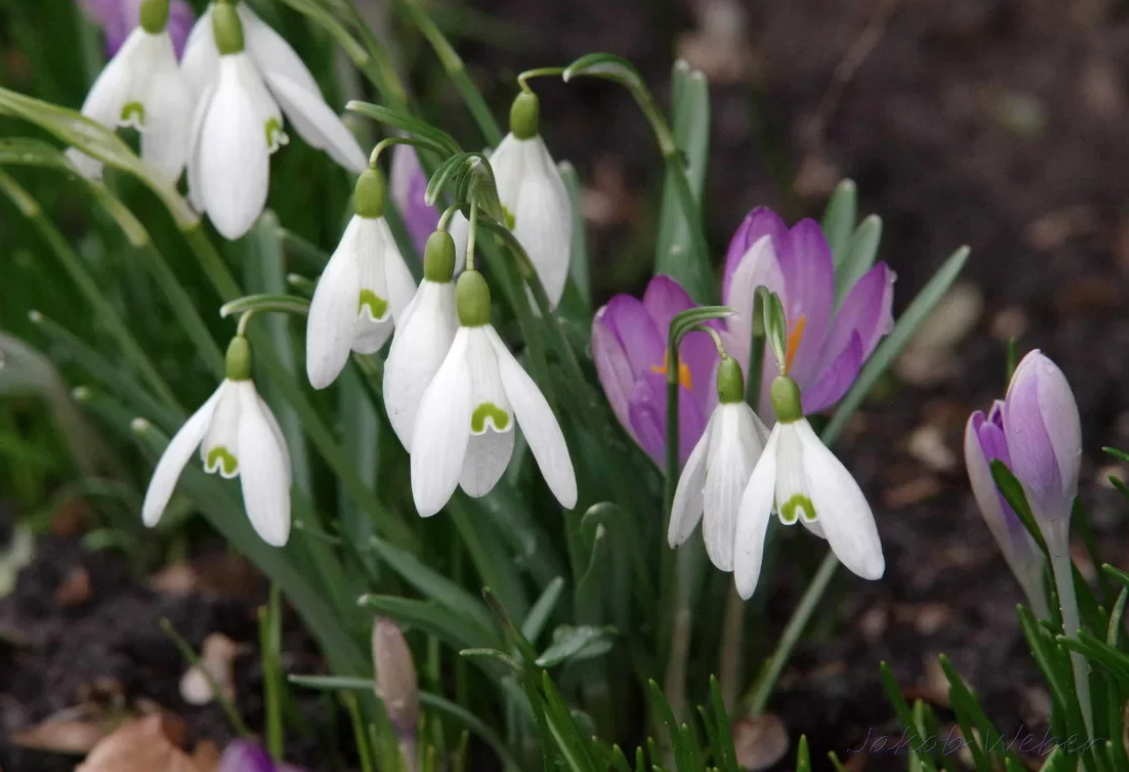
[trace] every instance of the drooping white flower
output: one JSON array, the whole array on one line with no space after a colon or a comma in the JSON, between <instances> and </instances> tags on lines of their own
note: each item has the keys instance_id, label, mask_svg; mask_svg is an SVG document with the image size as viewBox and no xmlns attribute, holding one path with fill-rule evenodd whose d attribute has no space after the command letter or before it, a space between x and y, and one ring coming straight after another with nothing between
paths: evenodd
<instances>
[{"instance_id":1,"label":"drooping white flower","mask_svg":"<svg viewBox=\"0 0 1129 772\"><path fill-rule=\"evenodd\" d=\"M744 490L739 509L734 565L737 589L743 598L751 597L757 586L762 563L765 537L771 513L776 510L782 523L790 525L800 521L816 535L826 538L838 559L859 577L873 580L883 576L885 565L881 545L871 509L854 478L823 444L802 414L799 389L789 376L780 376L773 383L771 395L774 410L778 420Z\"/></svg>"},{"instance_id":2,"label":"drooping white flower","mask_svg":"<svg viewBox=\"0 0 1129 772\"><path fill-rule=\"evenodd\" d=\"M140 133L142 159L154 167L164 178L173 183L180 177L188 158L194 94L178 65L171 36L167 30L169 8L167 0L146 0L140 6L140 25L131 32L120 49L95 81L82 107L82 114L108 127L133 127ZM67 154L85 176L98 179L102 172L102 162L73 149Z\"/></svg>"},{"instance_id":3,"label":"drooping white flower","mask_svg":"<svg viewBox=\"0 0 1129 772\"><path fill-rule=\"evenodd\" d=\"M371 354L379 350L389 338L397 319L401 318L415 294L416 286L383 216L385 188L380 172L368 170L358 179L355 198L356 212L318 282L309 312L307 324L307 372L311 385L319 389L332 384L347 363L350 351Z\"/></svg>"},{"instance_id":4,"label":"drooping white flower","mask_svg":"<svg viewBox=\"0 0 1129 772\"><path fill-rule=\"evenodd\" d=\"M367 159L359 144L336 112L327 105L313 76L289 43L254 13L245 3L236 2L234 7L241 25L247 54L256 67L270 92L299 136L312 147L326 151L336 162L354 173L360 173L366 167ZM202 97L219 76L222 58L218 35L214 30L213 17L222 5L212 3L199 19L187 41L182 65L185 75L198 98Z\"/></svg>"},{"instance_id":5,"label":"drooping white flower","mask_svg":"<svg viewBox=\"0 0 1129 772\"><path fill-rule=\"evenodd\" d=\"M421 516L427 517L439 512L460 485L469 496L478 497L489 494L508 466L514 447L514 425L518 424L551 491L565 508L572 509L578 501L575 474L562 431L552 411L536 384L518 363L490 323L489 289L480 273L469 269L460 276L456 289L459 328L445 359L421 399L411 440L411 473L414 502Z\"/></svg>"},{"instance_id":6,"label":"drooping white flower","mask_svg":"<svg viewBox=\"0 0 1129 772\"><path fill-rule=\"evenodd\" d=\"M505 208L509 227L528 254L546 291L552 309L560 303L568 277L573 225L571 202L559 171L538 131L538 98L530 93L523 93L515 100L511 113L511 130L490 157L500 201Z\"/></svg>"},{"instance_id":7,"label":"drooping white flower","mask_svg":"<svg viewBox=\"0 0 1129 772\"><path fill-rule=\"evenodd\" d=\"M239 336L233 339L227 355L227 376L210 398L187 421L171 440L155 468L142 508L143 522L151 528L160 520L183 469L198 446L205 470L229 478L240 477L245 508L256 532L270 545L282 547L289 537L291 470L288 448L277 421L250 379L250 353L246 339Z\"/></svg>"},{"instance_id":8,"label":"drooping white flower","mask_svg":"<svg viewBox=\"0 0 1129 772\"><path fill-rule=\"evenodd\" d=\"M744 400L744 383L739 364L727 356L719 365L717 383L719 400L701 437L688 458L682 471L673 501L667 539L672 548L683 544L700 521L707 553L716 567L724 571L732 571L739 507L747 482L764 448L768 431L755 413Z\"/></svg>"},{"instance_id":9,"label":"drooping white flower","mask_svg":"<svg viewBox=\"0 0 1129 772\"><path fill-rule=\"evenodd\" d=\"M425 247L424 277L414 297L398 322L384 367L383 394L388 418L402 444L410 451L412 434L419 405L425 391L447 356L459 326L456 311L455 287L452 281L455 259L455 243L448 233L436 230L429 238Z\"/></svg>"}]
</instances>

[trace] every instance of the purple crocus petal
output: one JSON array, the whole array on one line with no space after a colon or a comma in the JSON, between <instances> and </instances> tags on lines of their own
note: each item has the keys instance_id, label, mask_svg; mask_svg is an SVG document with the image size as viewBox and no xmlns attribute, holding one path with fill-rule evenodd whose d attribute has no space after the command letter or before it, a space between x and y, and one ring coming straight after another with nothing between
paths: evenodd
<instances>
[{"instance_id":1,"label":"purple crocus petal","mask_svg":"<svg viewBox=\"0 0 1129 772\"><path fill-rule=\"evenodd\" d=\"M189 35L195 23L195 15L190 6L185 0L174 0L170 6L170 15L167 29L171 36L178 59L182 56Z\"/></svg>"},{"instance_id":2,"label":"purple crocus petal","mask_svg":"<svg viewBox=\"0 0 1129 772\"><path fill-rule=\"evenodd\" d=\"M106 40L107 56L111 57L116 53L130 33L139 24L139 11L142 0L79 0L81 7L103 30ZM178 56L183 52L184 45L195 19L192 9L185 0L171 0L168 30L173 39Z\"/></svg>"},{"instance_id":3,"label":"purple crocus petal","mask_svg":"<svg viewBox=\"0 0 1129 772\"><path fill-rule=\"evenodd\" d=\"M644 294L642 302L663 340L669 342L669 327L674 316L695 306L694 302L677 281L671 277L664 275L657 275L650 281Z\"/></svg>"},{"instance_id":4,"label":"purple crocus petal","mask_svg":"<svg viewBox=\"0 0 1129 772\"><path fill-rule=\"evenodd\" d=\"M803 220L793 227L783 248L778 247L777 256L785 283L785 295L781 297L790 333L795 328L801 317L805 319L803 335L793 360L790 373L804 391L811 388L820 368L820 363L835 304L835 274L832 253L820 226L814 220Z\"/></svg>"},{"instance_id":5,"label":"purple crocus petal","mask_svg":"<svg viewBox=\"0 0 1129 772\"><path fill-rule=\"evenodd\" d=\"M619 339L604 321L607 310L606 306L598 311L593 321L592 343L593 353L599 379L614 413L622 426L631 433L630 400L634 387L635 379L630 363Z\"/></svg>"},{"instance_id":6,"label":"purple crocus petal","mask_svg":"<svg viewBox=\"0 0 1129 772\"><path fill-rule=\"evenodd\" d=\"M219 772L276 772L276 767L271 757L263 747L254 742L242 740L237 740L230 743L226 748L221 758Z\"/></svg>"},{"instance_id":7,"label":"purple crocus petal","mask_svg":"<svg viewBox=\"0 0 1129 772\"><path fill-rule=\"evenodd\" d=\"M871 355L882 337L893 329L892 309L894 274L885 263L878 263L859 279L846 296L834 320L825 345L824 360L828 361L836 357L849 342L852 333L857 333L861 339L864 362Z\"/></svg>"},{"instance_id":8,"label":"purple crocus petal","mask_svg":"<svg viewBox=\"0 0 1129 772\"><path fill-rule=\"evenodd\" d=\"M661 368L666 348L666 338L660 334L652 318L642 302L632 296L620 294L612 298L605 307L602 317L603 322L619 341L636 378L640 377L656 368Z\"/></svg>"},{"instance_id":9,"label":"purple crocus petal","mask_svg":"<svg viewBox=\"0 0 1129 772\"><path fill-rule=\"evenodd\" d=\"M856 379L864 360L862 341L857 332L852 332L849 344L831 364L814 378L812 386L801 392L803 412L807 415L821 412L833 406L844 396Z\"/></svg>"},{"instance_id":10,"label":"purple crocus petal","mask_svg":"<svg viewBox=\"0 0 1129 772\"><path fill-rule=\"evenodd\" d=\"M744 219L732 238L728 247L723 278L722 297L728 299L733 276L749 248L766 235L771 237L778 249L788 235L787 225L776 213L765 207L758 207L750 212Z\"/></svg>"},{"instance_id":11,"label":"purple crocus petal","mask_svg":"<svg viewBox=\"0 0 1129 772\"><path fill-rule=\"evenodd\" d=\"M666 414L666 391L665 376L656 373L642 378L636 382L630 400L628 428L644 451L661 467L665 464Z\"/></svg>"},{"instance_id":12,"label":"purple crocus petal","mask_svg":"<svg viewBox=\"0 0 1129 772\"><path fill-rule=\"evenodd\" d=\"M700 410L705 411L711 402L710 395L716 396L716 369L720 360L716 346L708 334L696 331L688 334L684 337L679 349L680 364L684 362L690 375L687 387L682 390L691 397Z\"/></svg>"},{"instance_id":13,"label":"purple crocus petal","mask_svg":"<svg viewBox=\"0 0 1129 772\"><path fill-rule=\"evenodd\" d=\"M428 181L413 147L401 144L395 146L393 150L390 178L390 189L392 198L403 219L407 230L421 259L427 239L438 225L440 215L434 207L427 205L424 199Z\"/></svg>"}]
</instances>

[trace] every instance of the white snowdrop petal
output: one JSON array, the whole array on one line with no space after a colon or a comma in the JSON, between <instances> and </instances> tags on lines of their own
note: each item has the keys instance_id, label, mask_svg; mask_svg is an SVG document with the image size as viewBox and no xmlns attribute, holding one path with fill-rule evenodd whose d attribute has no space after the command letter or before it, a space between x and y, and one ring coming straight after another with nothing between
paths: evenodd
<instances>
[{"instance_id":1,"label":"white snowdrop petal","mask_svg":"<svg viewBox=\"0 0 1129 772\"><path fill-rule=\"evenodd\" d=\"M283 453L285 462L287 487L289 488L292 482L292 464L287 441L280 425L276 417L270 407L262 397L256 392L258 399L261 410L271 428L277 442Z\"/></svg>"},{"instance_id":2,"label":"white snowdrop petal","mask_svg":"<svg viewBox=\"0 0 1129 772\"><path fill-rule=\"evenodd\" d=\"M515 431L498 432L489 430L479 435L471 434L459 480L460 486L469 496L476 498L484 496L493 489L504 473L512 457L515 439Z\"/></svg>"},{"instance_id":3,"label":"white snowdrop petal","mask_svg":"<svg viewBox=\"0 0 1129 772\"><path fill-rule=\"evenodd\" d=\"M770 435L763 453L755 466L743 493L738 516L734 554L734 569L736 586L741 597L746 600L753 595L758 584L763 561L764 544L773 506L777 468L777 445L779 440L781 424L777 424Z\"/></svg>"},{"instance_id":4,"label":"white snowdrop petal","mask_svg":"<svg viewBox=\"0 0 1129 772\"><path fill-rule=\"evenodd\" d=\"M513 216L518 202L521 181L525 170L526 153L524 148L533 140L519 140L512 133L508 133L490 156L490 163L495 175L495 181L501 203Z\"/></svg>"},{"instance_id":5,"label":"white snowdrop petal","mask_svg":"<svg viewBox=\"0 0 1129 772\"><path fill-rule=\"evenodd\" d=\"M135 88L139 50L144 47L146 33L139 29L130 34L117 53L107 64L91 87L81 109L83 115L111 129L117 128L123 107L130 101L131 93ZM83 176L92 179L99 179L102 174L102 162L74 148L67 150L67 156Z\"/></svg>"},{"instance_id":6,"label":"white snowdrop petal","mask_svg":"<svg viewBox=\"0 0 1129 772\"><path fill-rule=\"evenodd\" d=\"M270 147L267 132L267 116L261 112L262 100L253 87L259 77L245 53L221 57L219 78L200 132L198 154L198 181L202 203L217 230L226 238L235 240L248 232L264 208L268 192Z\"/></svg>"},{"instance_id":7,"label":"white snowdrop petal","mask_svg":"<svg viewBox=\"0 0 1129 772\"><path fill-rule=\"evenodd\" d=\"M553 309L557 306L562 296L568 278L572 231L572 214L570 201L562 179L543 142L539 136L526 141L524 170L518 194L513 231L533 262Z\"/></svg>"},{"instance_id":8,"label":"white snowdrop petal","mask_svg":"<svg viewBox=\"0 0 1129 772\"><path fill-rule=\"evenodd\" d=\"M454 339L458 326L455 304L455 290L453 282L441 284L423 280L415 299L406 311L403 323L398 326L385 364L383 383L383 395L389 420L400 441L409 451L416 417L422 395L444 361Z\"/></svg>"},{"instance_id":9,"label":"white snowdrop petal","mask_svg":"<svg viewBox=\"0 0 1129 772\"><path fill-rule=\"evenodd\" d=\"M288 540L291 520L290 485L287 454L284 443L280 443L252 382L247 380L235 382L235 389L240 401L238 436L241 469L240 473L244 503L249 518L256 531L265 542L276 547L284 546Z\"/></svg>"},{"instance_id":10,"label":"white snowdrop petal","mask_svg":"<svg viewBox=\"0 0 1129 772\"><path fill-rule=\"evenodd\" d=\"M684 543L694 531L703 515L703 492L706 479L710 442L710 436L716 421L717 415L716 410L710 417L700 439L695 445L681 472L672 503L671 513L668 529L668 545L674 548Z\"/></svg>"},{"instance_id":11,"label":"white snowdrop petal","mask_svg":"<svg viewBox=\"0 0 1129 772\"><path fill-rule=\"evenodd\" d=\"M337 163L353 173L361 173L367 166L367 158L356 139L346 126L339 115L328 106L318 91L308 91L302 88L291 79L281 74L267 70L264 74L265 79L296 132L312 147L326 151Z\"/></svg>"},{"instance_id":12,"label":"white snowdrop petal","mask_svg":"<svg viewBox=\"0 0 1129 772\"><path fill-rule=\"evenodd\" d=\"M215 92L216 84L212 83L206 87L203 94L195 104L189 137L189 153L187 163L187 189L189 201L194 209L198 212L205 212L205 205L202 193L200 161L200 152L202 129L206 118Z\"/></svg>"},{"instance_id":13,"label":"white snowdrop petal","mask_svg":"<svg viewBox=\"0 0 1129 772\"><path fill-rule=\"evenodd\" d=\"M781 424L776 454L777 458L776 489L775 505L782 523L790 525L795 524L798 519L814 519L820 515L812 500L804 467L804 456L807 446L801 440L797 428L802 424L806 424L806 420L802 419L796 422Z\"/></svg>"},{"instance_id":14,"label":"white snowdrop petal","mask_svg":"<svg viewBox=\"0 0 1129 772\"><path fill-rule=\"evenodd\" d=\"M356 243L361 218L355 216L350 222L337 247L318 282L307 317L306 354L307 375L312 386L317 389L325 388L335 380L346 364L353 341L358 311L358 301L360 284Z\"/></svg>"},{"instance_id":15,"label":"white snowdrop petal","mask_svg":"<svg viewBox=\"0 0 1129 772\"><path fill-rule=\"evenodd\" d=\"M203 439L213 415L220 391L219 388L185 423L168 444L154 471L142 505L142 517L146 526L152 527L159 521L170 499L180 475L188 461Z\"/></svg>"},{"instance_id":16,"label":"white snowdrop petal","mask_svg":"<svg viewBox=\"0 0 1129 772\"><path fill-rule=\"evenodd\" d=\"M358 269L358 294L354 303L357 313L353 329L352 349L360 353L369 354L377 353L393 332L394 317L393 306L388 287L386 266L387 248L381 227L382 219L356 216L352 248Z\"/></svg>"},{"instance_id":17,"label":"white snowdrop petal","mask_svg":"<svg viewBox=\"0 0 1129 772\"><path fill-rule=\"evenodd\" d=\"M719 404L713 415L707 466L703 496L703 536L708 556L716 567L723 571L731 571L733 567L734 544L740 503L756 459L746 452L741 432L752 427L742 422L742 407L747 408L744 403L734 404Z\"/></svg>"},{"instance_id":18,"label":"white snowdrop petal","mask_svg":"<svg viewBox=\"0 0 1129 772\"><path fill-rule=\"evenodd\" d=\"M448 230L455 244L456 250L456 259L454 272L456 276L464 269L466 261L466 254L467 240L469 233L469 220L458 210L452 217L449 223Z\"/></svg>"},{"instance_id":19,"label":"white snowdrop petal","mask_svg":"<svg viewBox=\"0 0 1129 772\"><path fill-rule=\"evenodd\" d=\"M499 363L500 356L496 351L487 326L466 327L467 347L466 360L471 390L471 405L472 411L469 427L472 434L482 434L490 431L501 432L513 431L514 414L500 374Z\"/></svg>"},{"instance_id":20,"label":"white snowdrop petal","mask_svg":"<svg viewBox=\"0 0 1129 772\"><path fill-rule=\"evenodd\" d=\"M211 421L200 445L201 462L208 473L218 474L230 480L240 473L240 463L238 443L238 423L241 406L238 391L235 387L235 382L224 379L216 393L216 403Z\"/></svg>"},{"instance_id":21,"label":"white snowdrop petal","mask_svg":"<svg viewBox=\"0 0 1129 772\"><path fill-rule=\"evenodd\" d=\"M420 516L429 517L443 508L457 488L470 436L471 396L469 377L466 364L467 342L467 328L462 328L457 332L447 356L421 399L411 442L411 475L413 498Z\"/></svg>"},{"instance_id":22,"label":"white snowdrop petal","mask_svg":"<svg viewBox=\"0 0 1129 772\"><path fill-rule=\"evenodd\" d=\"M383 218L378 218L378 223L383 249L383 260L387 290L393 318L398 322L416 293L417 285L396 243L387 221Z\"/></svg>"},{"instance_id":23,"label":"white snowdrop petal","mask_svg":"<svg viewBox=\"0 0 1129 772\"><path fill-rule=\"evenodd\" d=\"M144 130L141 134L142 159L152 165L168 180L173 183L179 178L186 164L190 147L194 105L192 93L178 66L170 37L166 33L160 36L153 68L146 85L143 101L146 113Z\"/></svg>"},{"instance_id":24,"label":"white snowdrop petal","mask_svg":"<svg viewBox=\"0 0 1129 772\"><path fill-rule=\"evenodd\" d=\"M286 78L302 89L316 94L320 93L315 79L299 56L282 36L257 16L247 3L239 2L236 7L243 29L246 48L258 67L266 74L277 74Z\"/></svg>"},{"instance_id":25,"label":"white snowdrop petal","mask_svg":"<svg viewBox=\"0 0 1129 772\"><path fill-rule=\"evenodd\" d=\"M549 487L565 509L575 508L577 501L577 490L575 474L565 439L558 422L547 402L535 383L516 360L491 326L485 326L497 355L501 379L515 417Z\"/></svg>"},{"instance_id":26,"label":"white snowdrop petal","mask_svg":"<svg viewBox=\"0 0 1129 772\"><path fill-rule=\"evenodd\" d=\"M805 420L797 422L797 431L804 448L804 465L808 488L818 514L819 522L834 553L844 565L857 575L872 580L880 578L884 573L885 564L881 544L872 512L858 484L837 458L825 447Z\"/></svg>"},{"instance_id":27,"label":"white snowdrop petal","mask_svg":"<svg viewBox=\"0 0 1129 772\"><path fill-rule=\"evenodd\" d=\"M210 84L214 83L218 73L220 56L214 38L212 15L214 6L210 3L207 9L200 17L193 27L187 39L181 61L181 68L196 99L201 98Z\"/></svg>"}]
</instances>

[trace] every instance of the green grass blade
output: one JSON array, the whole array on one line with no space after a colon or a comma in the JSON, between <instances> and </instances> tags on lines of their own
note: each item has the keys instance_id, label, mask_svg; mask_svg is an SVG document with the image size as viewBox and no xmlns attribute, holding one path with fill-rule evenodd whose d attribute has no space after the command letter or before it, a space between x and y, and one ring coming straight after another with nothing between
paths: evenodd
<instances>
[{"instance_id":1,"label":"green grass blade","mask_svg":"<svg viewBox=\"0 0 1129 772\"><path fill-rule=\"evenodd\" d=\"M832 252L837 273L847 254L847 247L854 229L857 217L857 189L853 180L845 179L838 184L829 201L821 224Z\"/></svg>"}]
</instances>

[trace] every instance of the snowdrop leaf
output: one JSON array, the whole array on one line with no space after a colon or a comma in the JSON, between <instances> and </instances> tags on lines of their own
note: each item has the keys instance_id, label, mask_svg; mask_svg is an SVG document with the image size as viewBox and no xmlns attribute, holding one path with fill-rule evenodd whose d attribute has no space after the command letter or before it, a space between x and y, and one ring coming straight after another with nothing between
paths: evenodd
<instances>
[{"instance_id":1,"label":"snowdrop leaf","mask_svg":"<svg viewBox=\"0 0 1129 772\"><path fill-rule=\"evenodd\" d=\"M521 626L522 633L530 642L535 642L555 609L564 589L565 583L563 578L558 576L546 586L541 595L531 608Z\"/></svg>"},{"instance_id":2,"label":"snowdrop leaf","mask_svg":"<svg viewBox=\"0 0 1129 772\"><path fill-rule=\"evenodd\" d=\"M359 114L390 126L418 138L429 141L445 154L461 153L461 147L451 136L424 121L394 109L357 100L352 100L346 104L346 110Z\"/></svg>"},{"instance_id":3,"label":"snowdrop leaf","mask_svg":"<svg viewBox=\"0 0 1129 772\"><path fill-rule=\"evenodd\" d=\"M590 270L587 243L586 221L580 208L581 185L575 167L566 161L557 165L569 196L573 218L571 251L569 264L572 281L585 305L585 309L590 317L591 291Z\"/></svg>"},{"instance_id":4,"label":"snowdrop leaf","mask_svg":"<svg viewBox=\"0 0 1129 772\"><path fill-rule=\"evenodd\" d=\"M423 601L384 595L364 595L358 601L358 605L370 608L404 626L414 627L435 636L457 650L481 648L499 648L502 643L494 627L483 627L476 622L470 623L465 619L452 615L447 608L433 601Z\"/></svg>"},{"instance_id":5,"label":"snowdrop leaf","mask_svg":"<svg viewBox=\"0 0 1129 772\"><path fill-rule=\"evenodd\" d=\"M535 664L540 667L551 668L566 662L576 662L597 657L611 650L617 633L616 629L612 627L577 626L561 625L554 630L551 644L537 659Z\"/></svg>"}]
</instances>

